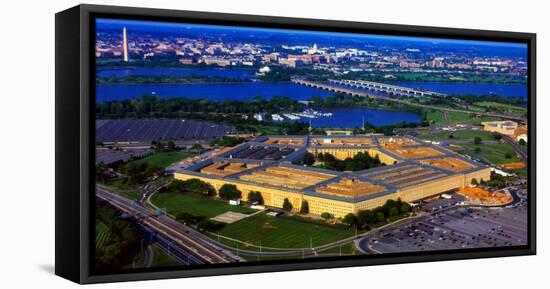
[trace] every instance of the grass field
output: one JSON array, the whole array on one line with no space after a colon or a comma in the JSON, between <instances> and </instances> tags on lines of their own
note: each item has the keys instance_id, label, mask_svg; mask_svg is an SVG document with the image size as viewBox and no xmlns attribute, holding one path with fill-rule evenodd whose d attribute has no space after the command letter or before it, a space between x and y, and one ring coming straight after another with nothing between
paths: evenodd
<instances>
[{"instance_id":1,"label":"grass field","mask_svg":"<svg viewBox=\"0 0 550 289\"><path fill-rule=\"evenodd\" d=\"M483 102L478 102L474 103L474 105L485 108L487 107L492 108L494 108L509 114L516 115L523 115L526 113L527 109L523 107L510 105L487 101L481 101Z\"/></svg>"},{"instance_id":2,"label":"grass field","mask_svg":"<svg viewBox=\"0 0 550 289\"><path fill-rule=\"evenodd\" d=\"M96 248L100 248L109 240L110 234L108 227L103 223L98 221L96 223L96 235L95 246Z\"/></svg>"},{"instance_id":3,"label":"grass field","mask_svg":"<svg viewBox=\"0 0 550 289\"><path fill-rule=\"evenodd\" d=\"M131 200L136 200L140 197L141 193L139 191L140 185L138 184L129 184L125 182L124 183L124 179L117 179L113 180L110 180L100 183L106 186L110 187L111 191L121 196Z\"/></svg>"},{"instance_id":4,"label":"grass field","mask_svg":"<svg viewBox=\"0 0 550 289\"><path fill-rule=\"evenodd\" d=\"M449 123L464 122L471 121L472 119L471 115L467 114L468 113L454 112L448 112L448 121Z\"/></svg>"},{"instance_id":5,"label":"grass field","mask_svg":"<svg viewBox=\"0 0 550 289\"><path fill-rule=\"evenodd\" d=\"M475 137L479 137L483 140L490 140L494 139L493 134L489 132L477 131L461 131L457 132L453 133L454 138L461 139L472 139L472 141Z\"/></svg>"},{"instance_id":6,"label":"grass field","mask_svg":"<svg viewBox=\"0 0 550 289\"><path fill-rule=\"evenodd\" d=\"M467 154L475 156L480 156L485 158L491 162L498 165L507 163L520 161L511 145L505 143L487 144L483 144L477 145L473 144L459 144L468 150ZM480 153L476 153L474 150L477 148L481 149ZM511 158L506 158L505 156L508 152L511 156Z\"/></svg>"},{"instance_id":7,"label":"grass field","mask_svg":"<svg viewBox=\"0 0 550 289\"><path fill-rule=\"evenodd\" d=\"M428 133L421 134L419 137L427 139L437 140L440 139L449 139L449 135L453 135L454 139L470 139L472 140L472 142L475 137L479 137L483 140L493 140L494 138L492 134L493 133L488 132L478 131L460 131L456 132L450 132L432 133L428 134Z\"/></svg>"},{"instance_id":8,"label":"grass field","mask_svg":"<svg viewBox=\"0 0 550 289\"><path fill-rule=\"evenodd\" d=\"M151 267L165 267L176 266L180 266L181 264L176 261L157 246L152 244L151 248L153 252L154 256L151 265Z\"/></svg>"},{"instance_id":9,"label":"grass field","mask_svg":"<svg viewBox=\"0 0 550 289\"><path fill-rule=\"evenodd\" d=\"M525 169L518 169L512 170L512 172L517 174L526 178L528 177L528 174L527 169L523 168Z\"/></svg>"},{"instance_id":10,"label":"grass field","mask_svg":"<svg viewBox=\"0 0 550 289\"><path fill-rule=\"evenodd\" d=\"M263 246L281 248L308 248L312 243L313 247L339 240L355 235L355 230L346 228L342 226L335 226L295 219L283 217L272 217L262 213L227 225L220 233L221 235L257 245L261 244Z\"/></svg>"},{"instance_id":11,"label":"grass field","mask_svg":"<svg viewBox=\"0 0 550 289\"><path fill-rule=\"evenodd\" d=\"M164 168L183 159L193 156L195 154L184 152L161 152L159 153L155 153L141 159L131 161L126 164L126 166L132 164L139 164L146 163L149 165L159 166Z\"/></svg>"},{"instance_id":12,"label":"grass field","mask_svg":"<svg viewBox=\"0 0 550 289\"><path fill-rule=\"evenodd\" d=\"M227 202L216 200L198 195L199 194L188 193L162 192L155 194L152 198L152 203L161 208L165 208L168 213L172 215L181 212L186 212L195 215L205 216L205 217L210 218L229 211L235 212L248 213L255 212L256 210L244 207L229 205Z\"/></svg>"},{"instance_id":13,"label":"grass field","mask_svg":"<svg viewBox=\"0 0 550 289\"><path fill-rule=\"evenodd\" d=\"M433 124L438 124L442 123L443 119L443 113L440 111L435 111L428 110L427 113L426 117L428 121L435 123Z\"/></svg>"}]
</instances>

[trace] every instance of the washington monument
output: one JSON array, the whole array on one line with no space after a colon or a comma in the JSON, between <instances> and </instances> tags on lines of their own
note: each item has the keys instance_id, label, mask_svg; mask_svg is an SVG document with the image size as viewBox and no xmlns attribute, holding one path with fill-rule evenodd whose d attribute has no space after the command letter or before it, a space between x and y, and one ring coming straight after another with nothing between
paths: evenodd
<instances>
[{"instance_id":1,"label":"washington monument","mask_svg":"<svg viewBox=\"0 0 550 289\"><path fill-rule=\"evenodd\" d=\"M127 38L127 34L126 27L123 27L123 54L124 62L128 62L128 49Z\"/></svg>"}]
</instances>

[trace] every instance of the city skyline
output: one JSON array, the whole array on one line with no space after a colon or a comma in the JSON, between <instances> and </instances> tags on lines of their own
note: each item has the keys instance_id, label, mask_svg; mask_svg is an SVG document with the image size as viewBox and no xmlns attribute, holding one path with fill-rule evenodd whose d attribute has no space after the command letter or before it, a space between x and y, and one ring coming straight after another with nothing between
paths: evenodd
<instances>
[{"instance_id":1,"label":"city skyline","mask_svg":"<svg viewBox=\"0 0 550 289\"><path fill-rule=\"evenodd\" d=\"M331 32L313 31L293 29L283 29L252 27L229 26L185 23L160 22L154 21L132 20L126 20L99 18L96 21L96 29L108 28L115 29L126 27L130 27L140 32L162 32L162 28L168 28L165 32L184 32L173 29L192 29L215 30L237 31L246 32L260 32L283 33L297 34L316 35L325 35L365 39L387 39L400 41L402 40L422 42L434 44L435 43L454 43L478 45L499 46L527 49L527 44L523 43L506 42L498 41L464 40L445 38L424 37L398 36L370 34L347 33L341 32Z\"/></svg>"}]
</instances>

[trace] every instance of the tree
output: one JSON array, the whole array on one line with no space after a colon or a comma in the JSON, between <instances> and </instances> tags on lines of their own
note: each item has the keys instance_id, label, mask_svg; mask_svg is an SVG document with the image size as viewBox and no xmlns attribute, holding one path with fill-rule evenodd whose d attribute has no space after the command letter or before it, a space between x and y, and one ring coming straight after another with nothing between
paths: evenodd
<instances>
[{"instance_id":1,"label":"tree","mask_svg":"<svg viewBox=\"0 0 550 289\"><path fill-rule=\"evenodd\" d=\"M198 151L202 151L203 149L203 147L199 144L195 144L190 148L193 150Z\"/></svg>"},{"instance_id":2,"label":"tree","mask_svg":"<svg viewBox=\"0 0 550 289\"><path fill-rule=\"evenodd\" d=\"M506 153L505 156L506 159L511 159L512 157L513 156L509 153Z\"/></svg>"},{"instance_id":3,"label":"tree","mask_svg":"<svg viewBox=\"0 0 550 289\"><path fill-rule=\"evenodd\" d=\"M327 212L325 212L321 214L321 217L325 219L332 219L333 217L333 215Z\"/></svg>"},{"instance_id":4,"label":"tree","mask_svg":"<svg viewBox=\"0 0 550 289\"><path fill-rule=\"evenodd\" d=\"M214 188L209 184L199 179L193 178L194 179L183 180L185 181L179 180L174 180L168 185L168 189L171 191L183 193L188 192L203 194L209 196L214 194Z\"/></svg>"},{"instance_id":5,"label":"tree","mask_svg":"<svg viewBox=\"0 0 550 289\"><path fill-rule=\"evenodd\" d=\"M123 168L126 175L128 175L130 183L140 183L147 179L147 172L146 174L147 164L145 163L138 163L131 162Z\"/></svg>"},{"instance_id":6,"label":"tree","mask_svg":"<svg viewBox=\"0 0 550 289\"><path fill-rule=\"evenodd\" d=\"M157 176L159 177L164 175L165 171L166 170L162 167L154 165L147 165L146 168L145 172L147 176Z\"/></svg>"},{"instance_id":7,"label":"tree","mask_svg":"<svg viewBox=\"0 0 550 289\"><path fill-rule=\"evenodd\" d=\"M404 202L403 202L400 208L401 215L402 214L408 213L411 209L411 207L408 203Z\"/></svg>"},{"instance_id":8,"label":"tree","mask_svg":"<svg viewBox=\"0 0 550 289\"><path fill-rule=\"evenodd\" d=\"M210 146L214 146L218 145L224 147L230 147L235 146L245 141L245 139L243 138L238 138L226 136L224 136L220 139L215 139L210 142Z\"/></svg>"},{"instance_id":9,"label":"tree","mask_svg":"<svg viewBox=\"0 0 550 289\"><path fill-rule=\"evenodd\" d=\"M248 194L248 202L252 203L256 202L259 204L263 205L264 203L263 197L259 191L250 191Z\"/></svg>"},{"instance_id":10,"label":"tree","mask_svg":"<svg viewBox=\"0 0 550 289\"><path fill-rule=\"evenodd\" d=\"M479 185L479 184L476 178L472 178L471 181L471 185L475 186Z\"/></svg>"},{"instance_id":11,"label":"tree","mask_svg":"<svg viewBox=\"0 0 550 289\"><path fill-rule=\"evenodd\" d=\"M503 136L499 133L495 132L492 134L494 139L498 141L500 141L502 138Z\"/></svg>"},{"instance_id":12,"label":"tree","mask_svg":"<svg viewBox=\"0 0 550 289\"><path fill-rule=\"evenodd\" d=\"M452 135L451 133L448 137L449 139L453 139L454 137L453 133Z\"/></svg>"},{"instance_id":13,"label":"tree","mask_svg":"<svg viewBox=\"0 0 550 289\"><path fill-rule=\"evenodd\" d=\"M315 156L311 153L307 152L304 157L304 164L308 166L312 166L315 162Z\"/></svg>"},{"instance_id":14,"label":"tree","mask_svg":"<svg viewBox=\"0 0 550 289\"><path fill-rule=\"evenodd\" d=\"M474 140L474 144L478 145L482 144L482 139L479 137L475 137Z\"/></svg>"},{"instance_id":15,"label":"tree","mask_svg":"<svg viewBox=\"0 0 550 289\"><path fill-rule=\"evenodd\" d=\"M197 218L193 215L189 213L185 212L181 212L176 214L176 220L182 222L186 224L194 225L197 224Z\"/></svg>"},{"instance_id":16,"label":"tree","mask_svg":"<svg viewBox=\"0 0 550 289\"><path fill-rule=\"evenodd\" d=\"M107 167L102 160L100 162L96 164L96 171L95 169L96 175L96 180L101 181L105 181L105 175L107 171Z\"/></svg>"},{"instance_id":17,"label":"tree","mask_svg":"<svg viewBox=\"0 0 550 289\"><path fill-rule=\"evenodd\" d=\"M236 186L232 184L225 184L220 188L219 193L219 195L221 198L226 200L239 199L242 197L242 193L238 190Z\"/></svg>"},{"instance_id":18,"label":"tree","mask_svg":"<svg viewBox=\"0 0 550 289\"><path fill-rule=\"evenodd\" d=\"M521 138L522 139L519 139L518 143L523 146L527 144L526 143L525 139Z\"/></svg>"},{"instance_id":19,"label":"tree","mask_svg":"<svg viewBox=\"0 0 550 289\"><path fill-rule=\"evenodd\" d=\"M385 218L386 220L384 213L380 211L378 212L377 212L375 216L376 216L377 223L378 222L385 222Z\"/></svg>"},{"instance_id":20,"label":"tree","mask_svg":"<svg viewBox=\"0 0 550 289\"><path fill-rule=\"evenodd\" d=\"M363 227L367 226L370 223L375 223L375 216L373 211L371 210L361 210L363 211L359 211L357 215L357 221L359 226Z\"/></svg>"},{"instance_id":21,"label":"tree","mask_svg":"<svg viewBox=\"0 0 550 289\"><path fill-rule=\"evenodd\" d=\"M282 209L286 211L291 211L293 207L292 205L288 199L289 198L285 198L283 202Z\"/></svg>"},{"instance_id":22,"label":"tree","mask_svg":"<svg viewBox=\"0 0 550 289\"><path fill-rule=\"evenodd\" d=\"M137 228L131 223L118 217L117 213L113 209L99 205L96 205L95 209L96 215L96 221L101 222L104 226L109 236L95 251L96 266L101 269L113 269L130 264L134 258L141 250L140 243L140 239L137 234Z\"/></svg>"},{"instance_id":23,"label":"tree","mask_svg":"<svg viewBox=\"0 0 550 289\"><path fill-rule=\"evenodd\" d=\"M355 215L352 213L347 213L342 220L342 222L348 225L348 226L352 226L356 224L357 220Z\"/></svg>"},{"instance_id":24,"label":"tree","mask_svg":"<svg viewBox=\"0 0 550 289\"><path fill-rule=\"evenodd\" d=\"M389 210L389 215L390 217L394 217L398 216L400 212L399 209L400 208L395 207L391 207Z\"/></svg>"},{"instance_id":25,"label":"tree","mask_svg":"<svg viewBox=\"0 0 550 289\"><path fill-rule=\"evenodd\" d=\"M309 212L309 206L308 202L304 200L301 205L300 212L300 213L304 214L308 214Z\"/></svg>"},{"instance_id":26,"label":"tree","mask_svg":"<svg viewBox=\"0 0 550 289\"><path fill-rule=\"evenodd\" d=\"M162 152L164 149L164 145L159 141L152 141L151 144L151 149L152 149L156 152Z\"/></svg>"},{"instance_id":27,"label":"tree","mask_svg":"<svg viewBox=\"0 0 550 289\"><path fill-rule=\"evenodd\" d=\"M172 141L168 141L166 147L166 149L165 150L170 152L175 151L179 150L178 149L177 145Z\"/></svg>"},{"instance_id":28,"label":"tree","mask_svg":"<svg viewBox=\"0 0 550 289\"><path fill-rule=\"evenodd\" d=\"M481 148L477 147L474 149L475 154L476 153L480 153L481 152Z\"/></svg>"},{"instance_id":29,"label":"tree","mask_svg":"<svg viewBox=\"0 0 550 289\"><path fill-rule=\"evenodd\" d=\"M198 226L199 230L203 230L212 232L216 232L222 230L225 226L225 224L220 222L213 221L208 219L204 219L198 223Z\"/></svg>"}]
</instances>

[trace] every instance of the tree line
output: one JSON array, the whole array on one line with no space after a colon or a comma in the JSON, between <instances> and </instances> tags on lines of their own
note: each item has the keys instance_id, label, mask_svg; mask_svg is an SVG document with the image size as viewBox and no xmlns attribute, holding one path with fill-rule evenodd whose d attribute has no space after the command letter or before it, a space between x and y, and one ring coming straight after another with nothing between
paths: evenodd
<instances>
[{"instance_id":1,"label":"tree line","mask_svg":"<svg viewBox=\"0 0 550 289\"><path fill-rule=\"evenodd\" d=\"M407 214L411 211L411 206L407 203L400 200L402 199L394 200L389 199L383 206L377 207L371 210L361 210L356 214L350 213L344 216L343 220L341 221L349 226L355 226L360 229L366 229L370 228L374 226L379 226L384 224L390 221L393 221Z\"/></svg>"},{"instance_id":2,"label":"tree line","mask_svg":"<svg viewBox=\"0 0 550 289\"><path fill-rule=\"evenodd\" d=\"M323 163L322 167L327 169L341 171L355 171L378 167L383 165L380 160L378 155L372 156L366 152L360 152L351 158L347 158L343 160L338 159L329 153L319 153L317 156L317 160ZM307 157L308 163L312 162L311 161L311 157Z\"/></svg>"},{"instance_id":3,"label":"tree line","mask_svg":"<svg viewBox=\"0 0 550 289\"><path fill-rule=\"evenodd\" d=\"M120 218L117 214L115 210L98 204L95 208L96 220L96 224L102 224L105 231L102 231L107 235L104 242L98 247L96 243L95 254L95 266L98 271L107 270L118 269L131 263L135 257L141 250L140 240L138 236L136 228L130 223ZM100 231L96 229L96 234Z\"/></svg>"},{"instance_id":4,"label":"tree line","mask_svg":"<svg viewBox=\"0 0 550 289\"><path fill-rule=\"evenodd\" d=\"M160 84L185 83L224 83L247 82L251 80L237 77L217 76L193 75L126 75L128 76L116 77L118 76L98 77L96 79L96 83L99 84Z\"/></svg>"},{"instance_id":5,"label":"tree line","mask_svg":"<svg viewBox=\"0 0 550 289\"><path fill-rule=\"evenodd\" d=\"M229 113L252 114L262 112L266 113L297 112L304 110L305 105L287 96L276 96L266 99L258 95L251 100L227 100L215 101L207 99L192 99L185 97L163 98L157 96L145 95L135 99L113 100L103 102L96 105L96 114L97 118L128 118L137 117L139 118L160 116L167 117L178 115L181 113L199 112L204 113Z\"/></svg>"}]
</instances>

